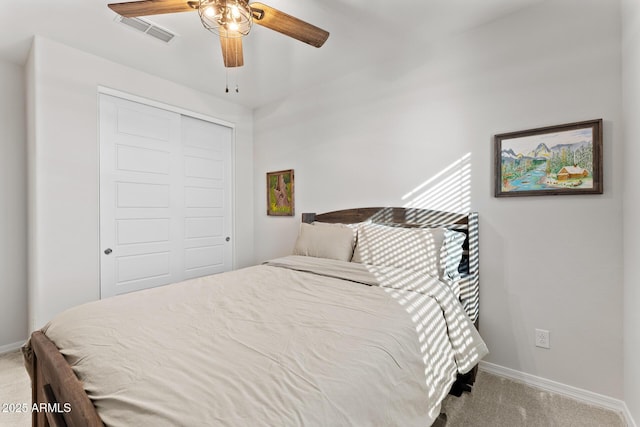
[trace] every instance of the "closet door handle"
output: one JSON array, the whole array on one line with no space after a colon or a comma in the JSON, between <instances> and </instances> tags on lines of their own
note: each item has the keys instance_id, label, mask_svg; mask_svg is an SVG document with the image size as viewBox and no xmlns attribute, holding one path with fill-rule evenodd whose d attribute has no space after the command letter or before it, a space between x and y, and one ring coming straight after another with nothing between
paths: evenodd
<instances>
[{"instance_id":1,"label":"closet door handle","mask_svg":"<svg viewBox=\"0 0 640 427\"><path fill-rule=\"evenodd\" d=\"M225 240L227 242L229 242L231 240L230 237L226 237Z\"/></svg>"},{"instance_id":2,"label":"closet door handle","mask_svg":"<svg viewBox=\"0 0 640 427\"><path fill-rule=\"evenodd\" d=\"M108 249L104 250L104 252L107 256L108 255L112 253L112 249L110 248L106 248Z\"/></svg>"}]
</instances>

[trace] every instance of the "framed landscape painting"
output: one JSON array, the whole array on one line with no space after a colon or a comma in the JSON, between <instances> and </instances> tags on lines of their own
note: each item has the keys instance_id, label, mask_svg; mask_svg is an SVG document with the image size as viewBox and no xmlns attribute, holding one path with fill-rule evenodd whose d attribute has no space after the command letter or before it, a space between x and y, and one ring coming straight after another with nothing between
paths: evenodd
<instances>
[{"instance_id":1,"label":"framed landscape painting","mask_svg":"<svg viewBox=\"0 0 640 427\"><path fill-rule=\"evenodd\" d=\"M495 135L495 197L582 194L603 194L602 151L602 119L593 120Z\"/></svg>"},{"instance_id":2,"label":"framed landscape painting","mask_svg":"<svg viewBox=\"0 0 640 427\"><path fill-rule=\"evenodd\" d=\"M294 171L291 169L280 171L267 173L267 215L278 216L294 216Z\"/></svg>"}]
</instances>

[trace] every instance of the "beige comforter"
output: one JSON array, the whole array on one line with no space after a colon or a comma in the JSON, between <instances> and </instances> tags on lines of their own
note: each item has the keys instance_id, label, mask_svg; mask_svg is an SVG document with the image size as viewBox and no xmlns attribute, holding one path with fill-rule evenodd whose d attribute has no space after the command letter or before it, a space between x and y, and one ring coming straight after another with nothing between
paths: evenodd
<instances>
[{"instance_id":1,"label":"beige comforter","mask_svg":"<svg viewBox=\"0 0 640 427\"><path fill-rule=\"evenodd\" d=\"M429 276L307 257L286 257L267 264L115 297L73 308L59 315L42 330L57 345L83 383L106 426L429 426L439 413L440 404L458 373L468 371L488 352L485 345L447 287Z\"/></svg>"}]
</instances>

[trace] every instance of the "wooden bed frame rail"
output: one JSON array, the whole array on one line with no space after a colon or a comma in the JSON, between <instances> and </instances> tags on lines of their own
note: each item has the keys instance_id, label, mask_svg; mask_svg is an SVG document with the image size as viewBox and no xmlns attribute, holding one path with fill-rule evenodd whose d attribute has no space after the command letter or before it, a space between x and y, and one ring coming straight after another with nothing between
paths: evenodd
<instances>
[{"instance_id":1,"label":"wooden bed frame rail","mask_svg":"<svg viewBox=\"0 0 640 427\"><path fill-rule=\"evenodd\" d=\"M84 390L82 383L78 380L71 368L58 349L41 331L34 331L30 339L30 346L23 347L23 354L27 370L31 378L32 386L32 402L35 406L32 415L32 426L37 427L105 427L91 401Z\"/></svg>"}]
</instances>

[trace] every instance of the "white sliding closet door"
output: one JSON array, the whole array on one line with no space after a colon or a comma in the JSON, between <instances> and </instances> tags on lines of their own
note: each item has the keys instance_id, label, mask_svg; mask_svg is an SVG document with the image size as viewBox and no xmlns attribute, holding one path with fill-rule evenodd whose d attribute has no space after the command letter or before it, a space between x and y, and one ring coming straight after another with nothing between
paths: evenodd
<instances>
[{"instance_id":1,"label":"white sliding closet door","mask_svg":"<svg viewBox=\"0 0 640 427\"><path fill-rule=\"evenodd\" d=\"M230 270L232 261L231 222L231 154L232 132L230 128L157 108L106 95L100 95L100 217L101 265L101 298L176 282L186 279Z\"/></svg>"},{"instance_id":2,"label":"white sliding closet door","mask_svg":"<svg viewBox=\"0 0 640 427\"><path fill-rule=\"evenodd\" d=\"M231 129L182 115L182 132L184 168L184 208L182 213L184 226L183 238L184 256L184 278L191 278L230 270L232 255L230 237L232 227L231 220L231 142L232 138Z\"/></svg>"}]
</instances>

